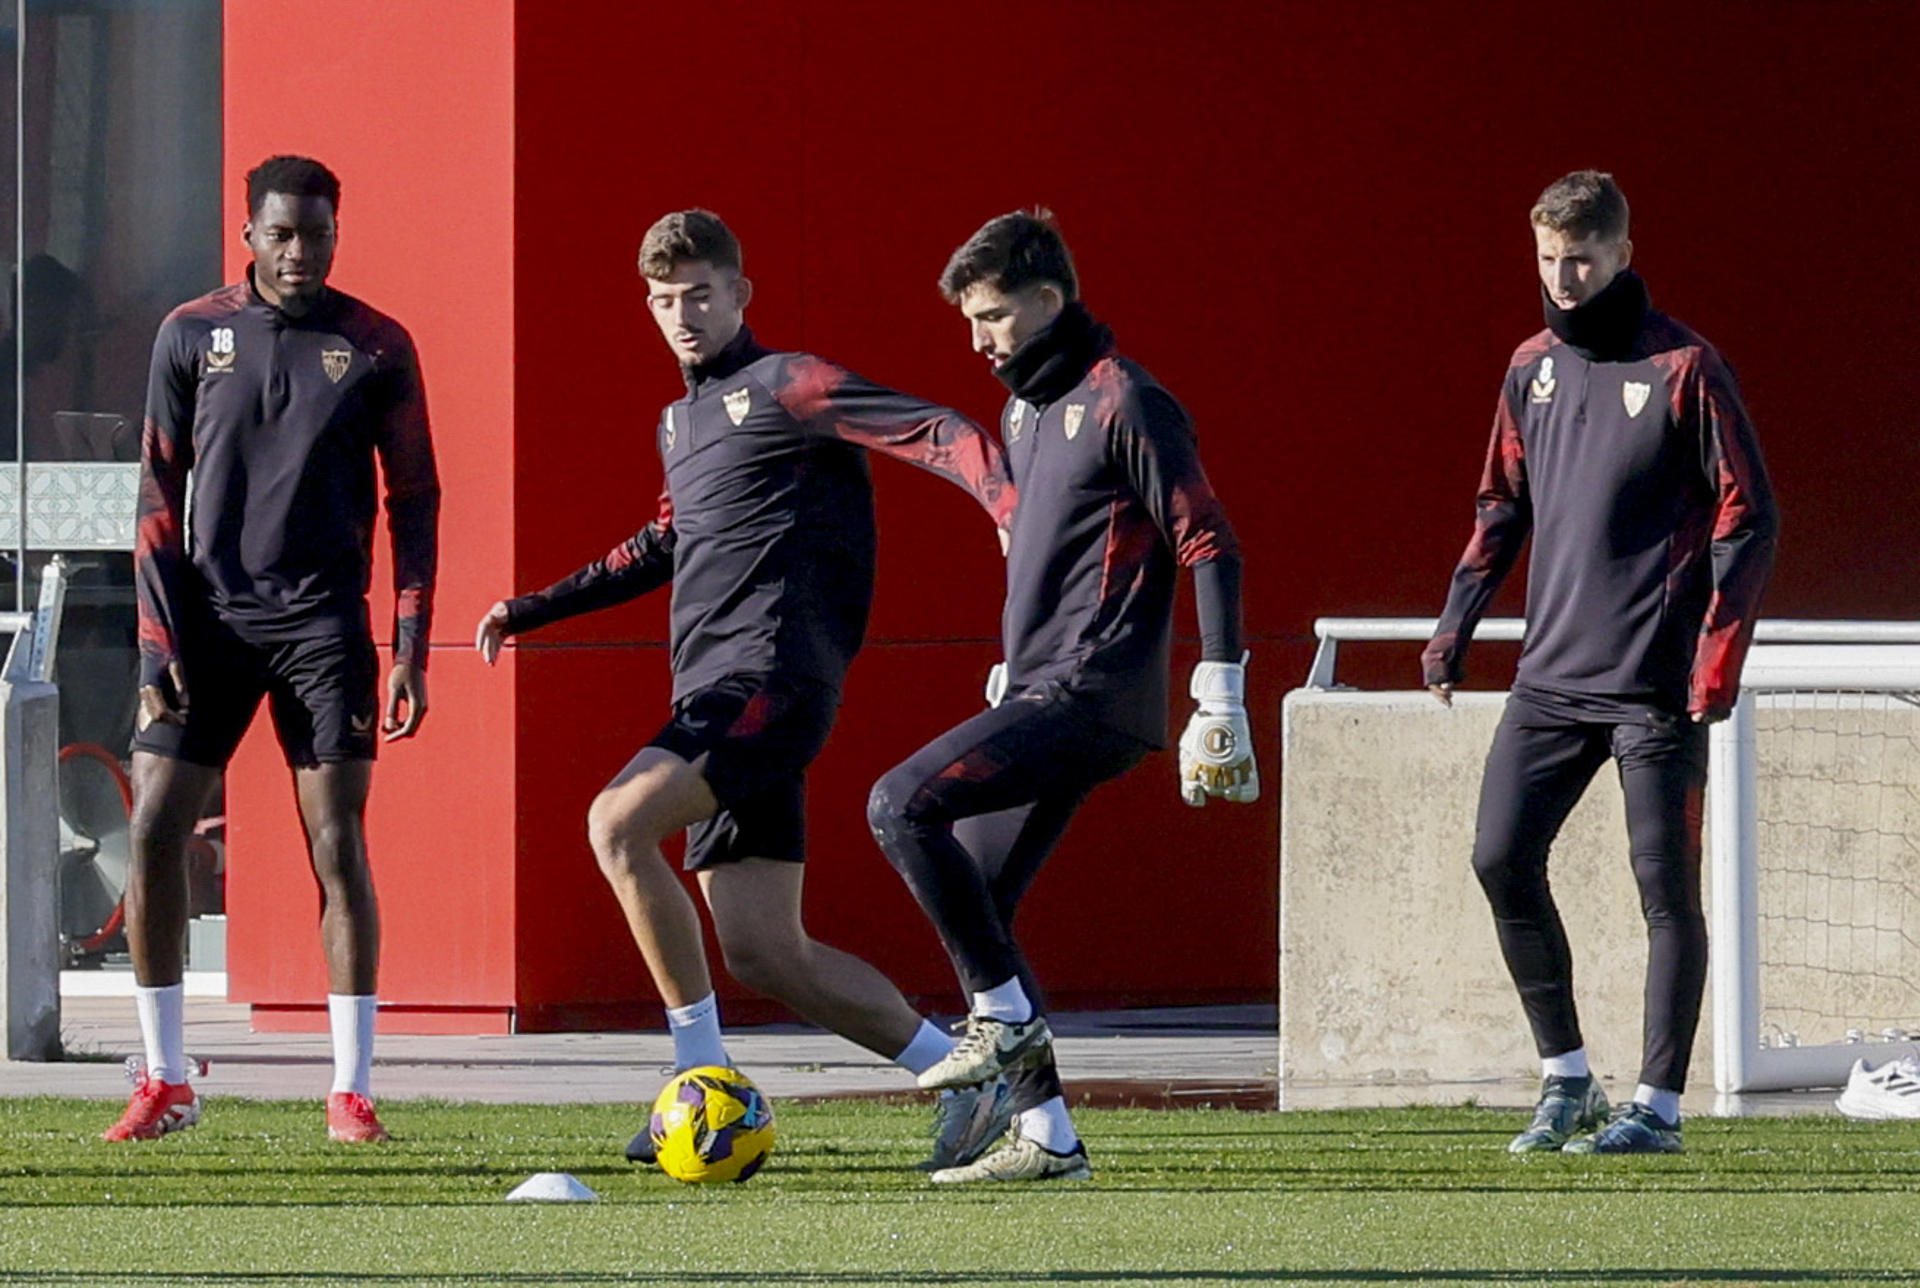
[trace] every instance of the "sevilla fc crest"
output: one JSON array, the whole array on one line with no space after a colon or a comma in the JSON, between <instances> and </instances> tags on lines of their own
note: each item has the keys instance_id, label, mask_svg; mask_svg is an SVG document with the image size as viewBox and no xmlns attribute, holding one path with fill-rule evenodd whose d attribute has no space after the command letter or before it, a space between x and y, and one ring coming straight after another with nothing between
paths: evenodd
<instances>
[{"instance_id":1,"label":"sevilla fc crest","mask_svg":"<svg viewBox=\"0 0 1920 1288\"><path fill-rule=\"evenodd\" d=\"M749 387L742 387L726 393L723 397L723 404L732 423L737 426L741 425L749 412L751 404L751 393Z\"/></svg>"},{"instance_id":2,"label":"sevilla fc crest","mask_svg":"<svg viewBox=\"0 0 1920 1288\"><path fill-rule=\"evenodd\" d=\"M344 349L329 349L321 351L321 359L324 372L332 383L338 383L348 371L351 361L351 351Z\"/></svg>"},{"instance_id":3,"label":"sevilla fc crest","mask_svg":"<svg viewBox=\"0 0 1920 1288\"><path fill-rule=\"evenodd\" d=\"M1065 409L1064 418L1064 430L1066 438L1070 440L1075 438L1081 427L1086 409L1084 404L1071 404Z\"/></svg>"},{"instance_id":4,"label":"sevilla fc crest","mask_svg":"<svg viewBox=\"0 0 1920 1288\"><path fill-rule=\"evenodd\" d=\"M1624 407L1629 417L1637 417L1647 404L1651 391L1650 382L1624 382L1622 393Z\"/></svg>"}]
</instances>

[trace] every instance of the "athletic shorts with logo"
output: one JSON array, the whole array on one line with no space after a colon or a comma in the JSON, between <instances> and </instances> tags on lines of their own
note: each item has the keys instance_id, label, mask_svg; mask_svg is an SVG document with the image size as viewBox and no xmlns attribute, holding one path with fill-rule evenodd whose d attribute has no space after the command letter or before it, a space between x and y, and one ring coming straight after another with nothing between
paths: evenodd
<instances>
[{"instance_id":1,"label":"athletic shorts with logo","mask_svg":"<svg viewBox=\"0 0 1920 1288\"><path fill-rule=\"evenodd\" d=\"M705 756L702 774L721 807L713 817L688 828L684 868L694 870L751 858L801 862L805 852L805 771L825 745L840 703L838 692L805 680L779 675L734 675L688 694L675 704L673 717L649 743L691 763Z\"/></svg>"},{"instance_id":2,"label":"athletic shorts with logo","mask_svg":"<svg viewBox=\"0 0 1920 1288\"><path fill-rule=\"evenodd\" d=\"M287 763L293 768L311 768L323 764L375 759L378 742L378 655L370 633L338 634L275 642L253 642L242 638L222 622L200 624L182 639L181 656L188 696L184 726L157 721L135 734L133 749L224 770L265 698Z\"/></svg>"}]
</instances>

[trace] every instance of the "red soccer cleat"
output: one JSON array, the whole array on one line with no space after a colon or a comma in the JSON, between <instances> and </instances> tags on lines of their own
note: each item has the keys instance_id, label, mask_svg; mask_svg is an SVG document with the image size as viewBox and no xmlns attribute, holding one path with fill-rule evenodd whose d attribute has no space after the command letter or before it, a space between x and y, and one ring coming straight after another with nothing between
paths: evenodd
<instances>
[{"instance_id":1,"label":"red soccer cleat","mask_svg":"<svg viewBox=\"0 0 1920 1288\"><path fill-rule=\"evenodd\" d=\"M165 1083L156 1078L143 1078L137 1086L123 1115L117 1123L101 1135L105 1141L152 1140L174 1131L196 1125L200 1115L200 1103L189 1083Z\"/></svg>"},{"instance_id":2,"label":"red soccer cleat","mask_svg":"<svg viewBox=\"0 0 1920 1288\"><path fill-rule=\"evenodd\" d=\"M372 1102L368 1097L354 1092L337 1092L329 1094L327 1102L328 1137L335 1141L350 1143L376 1143L391 1140L389 1134L379 1121Z\"/></svg>"}]
</instances>

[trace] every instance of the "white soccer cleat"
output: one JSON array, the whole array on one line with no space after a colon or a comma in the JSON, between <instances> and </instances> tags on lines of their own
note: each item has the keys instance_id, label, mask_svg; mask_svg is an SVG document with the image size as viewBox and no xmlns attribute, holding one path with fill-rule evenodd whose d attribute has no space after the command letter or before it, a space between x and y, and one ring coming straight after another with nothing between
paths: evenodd
<instances>
[{"instance_id":1,"label":"white soccer cleat","mask_svg":"<svg viewBox=\"0 0 1920 1288\"><path fill-rule=\"evenodd\" d=\"M1835 1104L1841 1113L1851 1118L1863 1120L1920 1119L1920 1057L1906 1055L1873 1069L1863 1059L1855 1061L1846 1086Z\"/></svg>"},{"instance_id":2,"label":"white soccer cleat","mask_svg":"<svg viewBox=\"0 0 1920 1288\"><path fill-rule=\"evenodd\" d=\"M1082 1181L1091 1179L1092 1174L1084 1144L1077 1141L1071 1151L1064 1154L1054 1153L1029 1138L1015 1134L999 1149L967 1166L936 1171L929 1177L933 1183L942 1185L1013 1181Z\"/></svg>"},{"instance_id":3,"label":"white soccer cleat","mask_svg":"<svg viewBox=\"0 0 1920 1288\"><path fill-rule=\"evenodd\" d=\"M967 1016L964 1033L951 1053L917 1076L918 1086L928 1090L979 1085L1043 1059L1051 1044L1051 1033L1044 1017L1036 1015L1021 1024L978 1015Z\"/></svg>"}]
</instances>

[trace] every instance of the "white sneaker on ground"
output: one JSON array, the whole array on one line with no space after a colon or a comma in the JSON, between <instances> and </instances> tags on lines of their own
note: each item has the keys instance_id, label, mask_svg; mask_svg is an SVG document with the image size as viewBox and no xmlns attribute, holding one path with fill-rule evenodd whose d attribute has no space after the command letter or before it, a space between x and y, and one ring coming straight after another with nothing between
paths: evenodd
<instances>
[{"instance_id":1,"label":"white sneaker on ground","mask_svg":"<svg viewBox=\"0 0 1920 1288\"><path fill-rule=\"evenodd\" d=\"M1863 1058L1854 1062L1845 1089L1835 1103L1838 1111L1851 1118L1865 1120L1920 1119L1920 1057L1906 1055L1872 1069Z\"/></svg>"}]
</instances>

